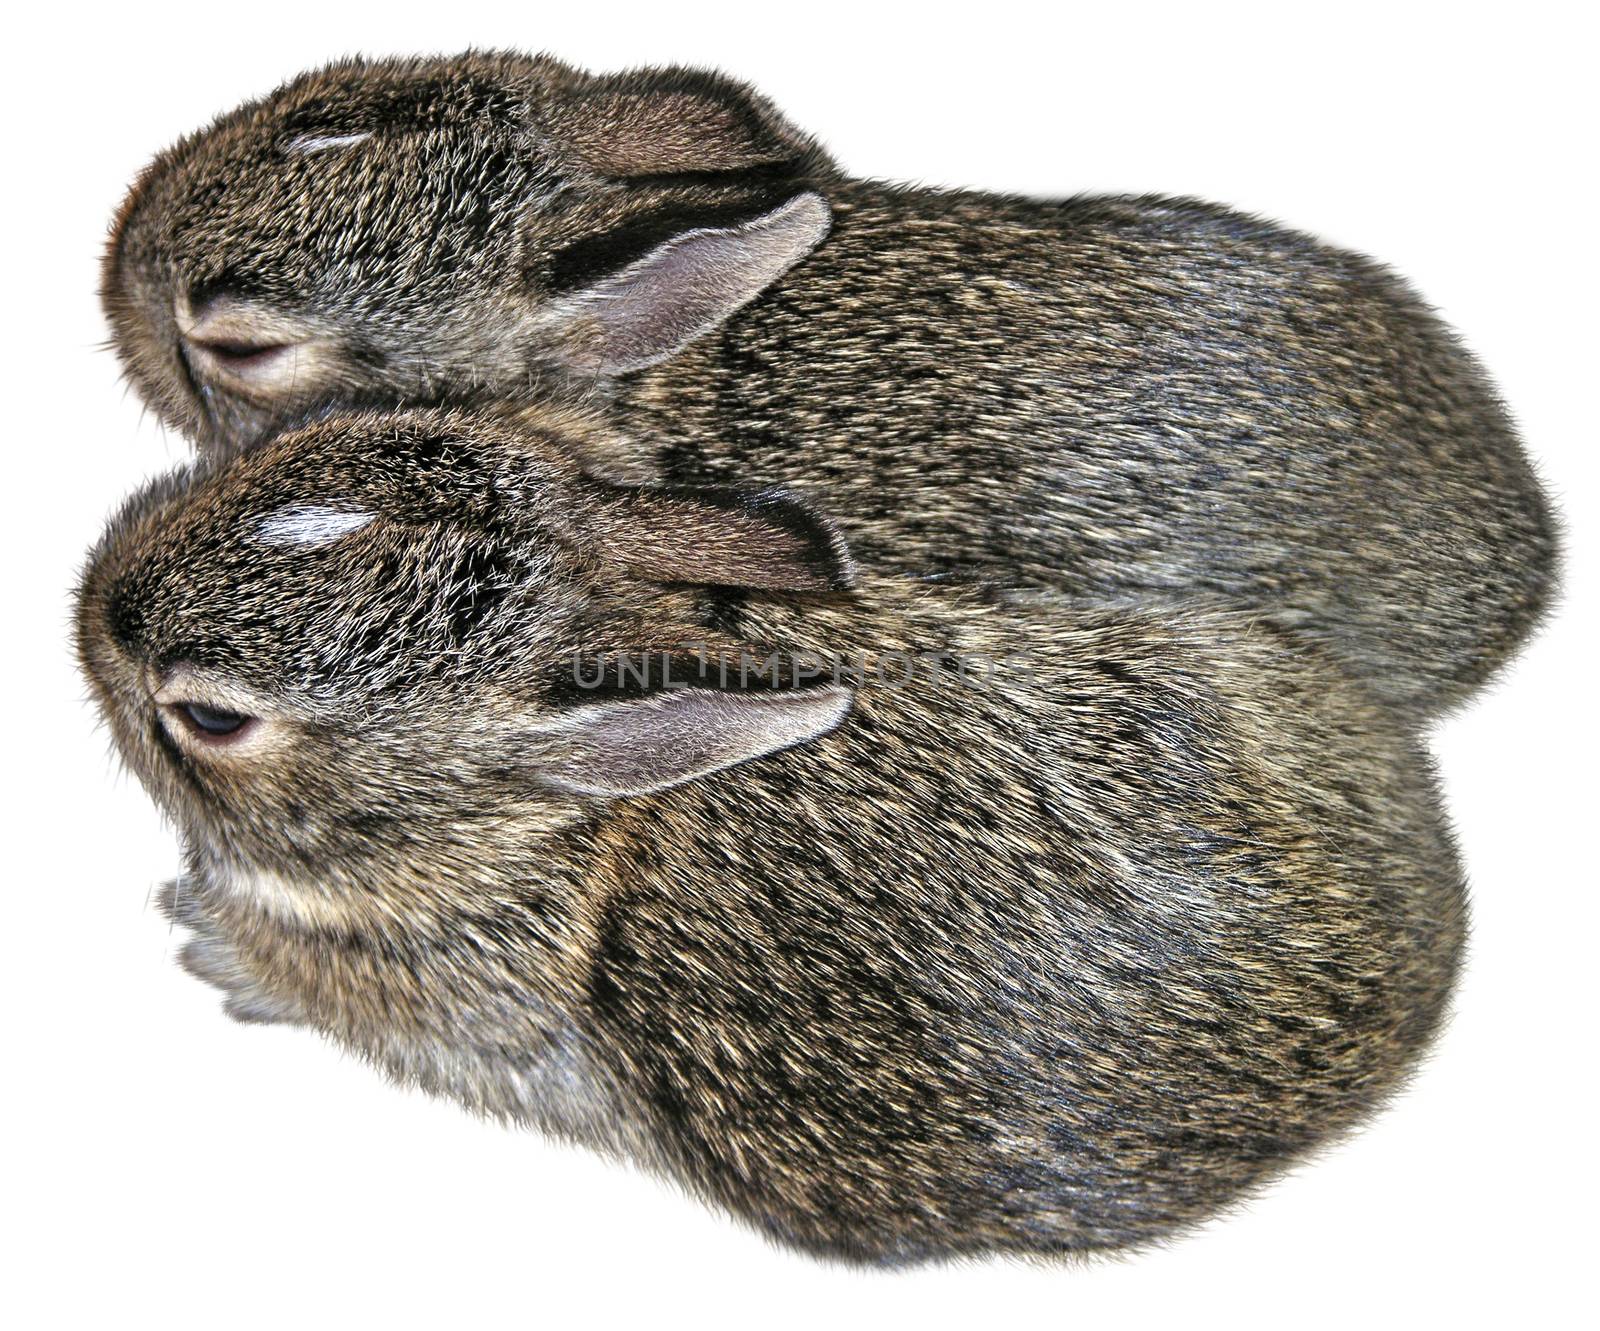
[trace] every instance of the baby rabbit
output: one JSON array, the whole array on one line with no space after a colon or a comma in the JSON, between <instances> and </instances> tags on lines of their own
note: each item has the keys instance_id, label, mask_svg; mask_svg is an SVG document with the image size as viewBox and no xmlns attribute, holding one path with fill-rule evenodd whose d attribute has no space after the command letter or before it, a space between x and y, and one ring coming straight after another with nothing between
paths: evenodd
<instances>
[{"instance_id":1,"label":"baby rabbit","mask_svg":"<svg viewBox=\"0 0 1600 1331\"><path fill-rule=\"evenodd\" d=\"M104 265L103 298L127 375L163 418L216 450L254 443L314 407L598 399L639 446L591 452L588 467L618 480L804 486L837 521L864 564L922 575L965 571L1050 591L1101 596L1215 594L1318 634L1382 695L1422 716L1465 698L1528 636L1551 594L1555 543L1550 512L1505 413L1476 363L1401 280L1367 260L1215 205L1153 198L1089 198L1046 202L851 181L766 101L735 82L678 68L593 77L546 58L474 54L449 59L345 62L300 78L173 147L146 170L122 210Z\"/></svg>"},{"instance_id":2,"label":"baby rabbit","mask_svg":"<svg viewBox=\"0 0 1600 1331\"><path fill-rule=\"evenodd\" d=\"M205 460L134 497L91 557L77 610L81 659L122 754L182 831L187 871L168 908L200 931L188 962L228 992L236 1016L308 1023L409 1084L642 1161L785 1243L852 1262L895 1263L995 1251L1050 1254L1142 1243L1205 1218L1359 1119L1401 1084L1441 1019L1463 939L1463 884L1426 762L1392 719L1325 658L1266 624L1211 609L1013 608L958 590L858 576L827 523L793 496L629 490L590 480L573 467L575 416L549 416L529 435L462 413L421 411L331 418L230 460Z\"/></svg>"}]
</instances>

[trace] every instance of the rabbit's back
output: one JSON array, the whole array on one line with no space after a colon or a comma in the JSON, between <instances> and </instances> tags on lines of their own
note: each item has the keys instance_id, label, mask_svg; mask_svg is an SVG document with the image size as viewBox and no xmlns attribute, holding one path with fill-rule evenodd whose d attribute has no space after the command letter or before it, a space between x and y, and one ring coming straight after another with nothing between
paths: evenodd
<instances>
[{"instance_id":1,"label":"rabbit's back","mask_svg":"<svg viewBox=\"0 0 1600 1331\"><path fill-rule=\"evenodd\" d=\"M1079 199L1057 204L854 185L829 187L836 220L830 240L773 293L622 395L619 409L638 437L660 441L659 464L674 480L802 483L840 520L863 562L921 573L975 568L1006 581L1080 594L1215 593L1307 625L1392 700L1433 709L1465 695L1524 639L1549 598L1555 545L1552 517L1507 416L1476 362L1399 278L1377 265L1280 227L1203 203L1155 199Z\"/></svg>"},{"instance_id":2,"label":"rabbit's back","mask_svg":"<svg viewBox=\"0 0 1600 1331\"><path fill-rule=\"evenodd\" d=\"M857 1260L905 1260L992 1248L1050 1251L1137 1243L1199 1219L1360 1116L1402 1079L1441 1016L1461 940L1461 880L1424 765L1338 678L1269 635L1162 628L1146 618L1114 614L1053 639L1016 638L1044 682L1024 689L865 689L845 727L816 746L726 774L710 792L690 788L621 810L596 833L601 878L617 884L597 920L589 992L590 1018L673 1168L750 1220L804 1245Z\"/></svg>"}]
</instances>

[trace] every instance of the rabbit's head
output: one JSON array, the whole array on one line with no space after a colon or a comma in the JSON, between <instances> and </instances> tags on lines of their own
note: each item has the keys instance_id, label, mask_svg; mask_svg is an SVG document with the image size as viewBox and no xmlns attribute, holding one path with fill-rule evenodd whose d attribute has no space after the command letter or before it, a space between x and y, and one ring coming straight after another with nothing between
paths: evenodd
<instances>
[{"instance_id":1,"label":"rabbit's head","mask_svg":"<svg viewBox=\"0 0 1600 1331\"><path fill-rule=\"evenodd\" d=\"M805 182L832 172L822 152L750 89L714 75L679 68L590 77L547 58L475 54L446 59L343 62L300 78L177 144L147 167L122 208L103 266L102 299L128 377L167 422L217 449L252 445L315 406L424 405L520 391L547 378L583 385L663 360L751 300L824 239L831 215Z\"/></svg>"},{"instance_id":2,"label":"rabbit's head","mask_svg":"<svg viewBox=\"0 0 1600 1331\"><path fill-rule=\"evenodd\" d=\"M833 728L849 707L841 688L668 687L648 665L629 675L584 673L581 664L610 654L661 662L707 636L691 612L704 595L666 584L676 581L820 593L850 580L849 558L827 524L790 495L625 490L602 485L577 472L551 437L512 432L454 412L332 418L225 463L205 462L153 485L129 503L92 556L79 594L79 656L120 751L214 875L240 881L404 877L408 882L459 881L471 866L493 861L494 839L560 825L599 797L645 794L790 746Z\"/></svg>"}]
</instances>

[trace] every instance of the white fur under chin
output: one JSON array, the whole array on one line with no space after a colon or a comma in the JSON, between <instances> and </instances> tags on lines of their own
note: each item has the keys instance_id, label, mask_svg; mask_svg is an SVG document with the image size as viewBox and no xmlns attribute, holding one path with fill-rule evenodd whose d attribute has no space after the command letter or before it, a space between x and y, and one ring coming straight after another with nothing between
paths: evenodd
<instances>
[{"instance_id":1,"label":"white fur under chin","mask_svg":"<svg viewBox=\"0 0 1600 1331\"><path fill-rule=\"evenodd\" d=\"M474 1110L614 1151L639 1151L640 1144L631 1140L606 1078L598 1074L579 1041L556 1014L545 1013L550 1042L538 1055L515 1059L477 1049L464 1037L460 1042L396 1033L377 1049L369 1049L397 1080L452 1099ZM331 921L334 911L328 895L313 884L303 884L271 872L228 870L211 875L214 885L285 921L310 926ZM231 948L221 948L209 969L196 964L192 969L234 996L243 992L238 983L226 983L221 962L232 956ZM236 1019L266 1021L302 1020L287 1010L257 1010L241 1004L229 1009Z\"/></svg>"},{"instance_id":2,"label":"white fur under chin","mask_svg":"<svg viewBox=\"0 0 1600 1331\"><path fill-rule=\"evenodd\" d=\"M298 924L312 927L329 922L329 898L312 885L304 885L269 871L229 869L212 875L212 881L227 893L255 905L269 915Z\"/></svg>"}]
</instances>

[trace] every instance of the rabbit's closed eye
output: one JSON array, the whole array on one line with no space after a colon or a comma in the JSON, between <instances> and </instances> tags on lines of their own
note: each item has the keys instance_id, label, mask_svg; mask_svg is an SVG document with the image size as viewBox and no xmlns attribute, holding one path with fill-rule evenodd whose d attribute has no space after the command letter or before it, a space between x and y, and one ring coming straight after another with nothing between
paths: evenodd
<instances>
[{"instance_id":1,"label":"rabbit's closed eye","mask_svg":"<svg viewBox=\"0 0 1600 1331\"><path fill-rule=\"evenodd\" d=\"M272 357L290 350L292 344L280 342L253 342L236 339L190 339L190 346L213 358L220 365L236 371L242 371L259 368Z\"/></svg>"},{"instance_id":2,"label":"rabbit's closed eye","mask_svg":"<svg viewBox=\"0 0 1600 1331\"><path fill-rule=\"evenodd\" d=\"M315 392L344 362L333 342L309 322L226 292L212 292L196 299L181 291L175 300L174 315L182 356L193 377L207 389L234 394L248 401L288 403L300 395Z\"/></svg>"}]
</instances>

